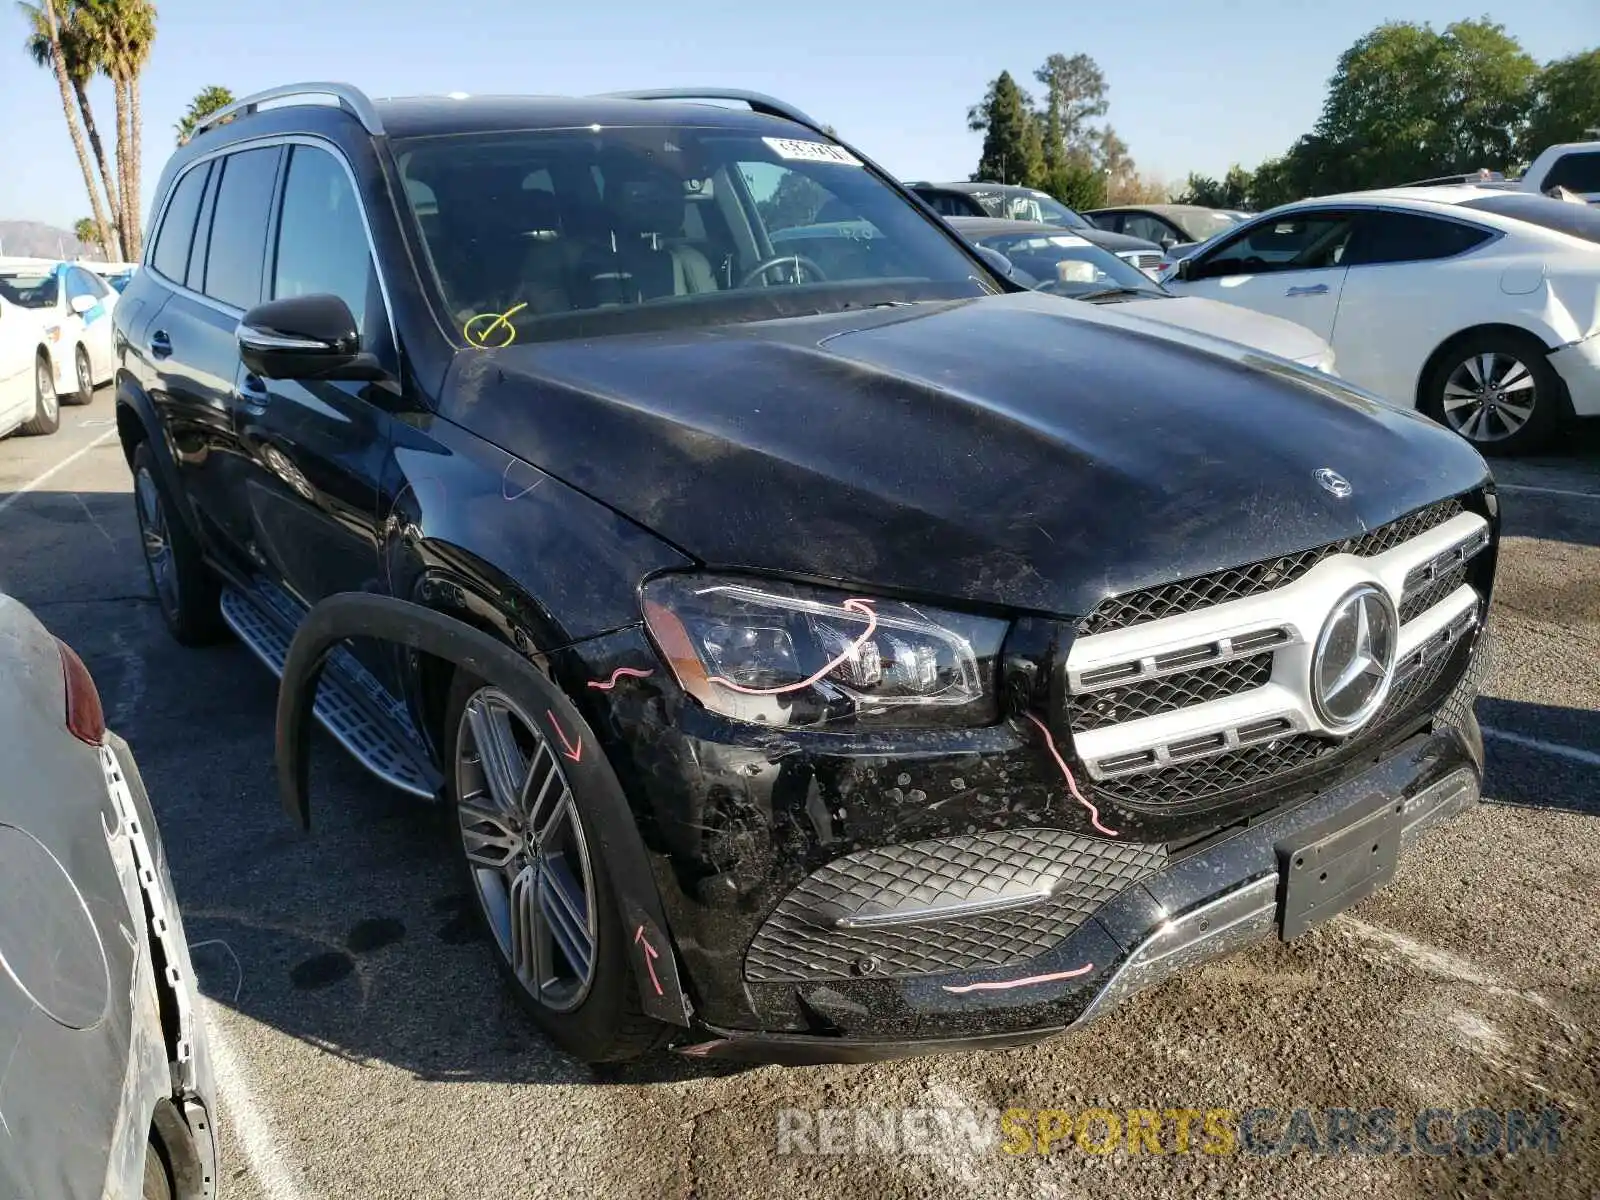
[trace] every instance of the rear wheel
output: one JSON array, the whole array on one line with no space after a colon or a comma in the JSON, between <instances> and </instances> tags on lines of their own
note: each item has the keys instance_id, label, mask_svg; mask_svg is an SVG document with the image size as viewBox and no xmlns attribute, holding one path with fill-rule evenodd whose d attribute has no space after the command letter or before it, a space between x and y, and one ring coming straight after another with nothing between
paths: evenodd
<instances>
[{"instance_id":1,"label":"rear wheel","mask_svg":"<svg viewBox=\"0 0 1600 1200\"><path fill-rule=\"evenodd\" d=\"M68 404L87 405L92 401L94 388L91 361L86 348L80 343L74 354L74 363L76 390L65 399Z\"/></svg>"},{"instance_id":2,"label":"rear wheel","mask_svg":"<svg viewBox=\"0 0 1600 1200\"><path fill-rule=\"evenodd\" d=\"M134 493L142 547L147 569L164 619L173 637L184 645L203 645L219 640L226 630L219 611L220 589L203 560L198 544L176 513L160 477L152 450L147 441L140 441L133 453Z\"/></svg>"},{"instance_id":3,"label":"rear wheel","mask_svg":"<svg viewBox=\"0 0 1600 1200\"><path fill-rule=\"evenodd\" d=\"M54 385L53 372L48 358L41 352L36 362L35 374L36 388L36 401L35 416L21 426L20 432L27 435L46 435L55 433L60 427L60 408Z\"/></svg>"},{"instance_id":4,"label":"rear wheel","mask_svg":"<svg viewBox=\"0 0 1600 1200\"><path fill-rule=\"evenodd\" d=\"M575 790L544 727L503 690L458 671L452 684L446 719L456 846L502 975L531 1017L560 1048L587 1062L621 1061L639 1056L658 1045L667 1028L643 1014L604 858L581 791Z\"/></svg>"},{"instance_id":5,"label":"rear wheel","mask_svg":"<svg viewBox=\"0 0 1600 1200\"><path fill-rule=\"evenodd\" d=\"M1437 359L1424 384L1423 411L1467 439L1484 454L1513 455L1533 452L1542 447L1560 426L1566 413L1566 399L1561 380L1547 360L1545 348L1535 338L1506 331L1486 331L1465 337Z\"/></svg>"}]
</instances>

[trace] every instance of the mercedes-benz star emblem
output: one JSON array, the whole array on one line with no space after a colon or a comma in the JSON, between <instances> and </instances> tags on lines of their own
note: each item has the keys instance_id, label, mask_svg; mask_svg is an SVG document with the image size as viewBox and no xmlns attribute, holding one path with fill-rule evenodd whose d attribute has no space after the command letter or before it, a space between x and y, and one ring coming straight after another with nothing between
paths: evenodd
<instances>
[{"instance_id":1,"label":"mercedes-benz star emblem","mask_svg":"<svg viewBox=\"0 0 1600 1200\"><path fill-rule=\"evenodd\" d=\"M1319 484L1336 498L1348 498L1352 493L1353 489L1348 480L1337 472L1329 468L1321 468L1314 472L1314 477Z\"/></svg>"},{"instance_id":2,"label":"mercedes-benz star emblem","mask_svg":"<svg viewBox=\"0 0 1600 1200\"><path fill-rule=\"evenodd\" d=\"M1318 638L1311 668L1311 693L1318 714L1329 729L1343 734L1354 731L1369 720L1388 695L1394 671L1397 646L1398 618L1390 596L1374 585L1363 584L1349 591L1334 607Z\"/></svg>"}]
</instances>

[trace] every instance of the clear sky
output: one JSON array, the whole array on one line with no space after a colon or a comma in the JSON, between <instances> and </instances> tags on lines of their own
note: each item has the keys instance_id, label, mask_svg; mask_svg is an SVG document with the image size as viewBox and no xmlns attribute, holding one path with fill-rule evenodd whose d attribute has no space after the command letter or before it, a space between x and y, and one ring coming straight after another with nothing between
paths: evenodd
<instances>
[{"instance_id":1,"label":"clear sky","mask_svg":"<svg viewBox=\"0 0 1600 1200\"><path fill-rule=\"evenodd\" d=\"M1314 122L1337 57L1353 40L1387 18L1426 20L1438 25L1483 14L1474 0L1138 0L1113 3L981 3L976 0L814 0L801 4L715 0L555 2L548 0L275 0L270 5L226 0L158 0L158 37L143 83L145 205L174 142L173 126L197 90L218 83L240 94L285 82L331 79L353 82L375 96L452 91L576 93L679 84L736 86L770 92L799 105L903 178L964 179L976 166L980 139L965 130L965 112L1001 68L1024 80L1052 51L1092 55L1109 79L1110 117L1143 172L1177 182L1193 169L1219 175L1234 160L1249 166L1284 149ZM67 226L90 211L52 77L25 58L23 19L8 2L0 13L0 217ZM1600 44L1600 0L1497 0L1490 12L1541 62ZM92 93L97 122L108 140L114 124L110 86L101 81Z\"/></svg>"}]
</instances>

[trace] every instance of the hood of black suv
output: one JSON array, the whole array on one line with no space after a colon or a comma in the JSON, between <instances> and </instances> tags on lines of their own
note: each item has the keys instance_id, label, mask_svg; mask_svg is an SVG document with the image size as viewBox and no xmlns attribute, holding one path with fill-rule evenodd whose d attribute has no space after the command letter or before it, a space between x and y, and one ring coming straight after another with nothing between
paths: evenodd
<instances>
[{"instance_id":1,"label":"hood of black suv","mask_svg":"<svg viewBox=\"0 0 1600 1200\"><path fill-rule=\"evenodd\" d=\"M1434 424L1292 364L1211 339L1119 318L1114 311L1029 293L991 298L462 353L447 385L442 414L614 508L704 562L1073 616L1109 595L1353 536L1434 500L1481 485L1487 472L1475 450ZM1348 479L1350 495L1336 498L1316 477L1326 467Z\"/></svg>"}]
</instances>

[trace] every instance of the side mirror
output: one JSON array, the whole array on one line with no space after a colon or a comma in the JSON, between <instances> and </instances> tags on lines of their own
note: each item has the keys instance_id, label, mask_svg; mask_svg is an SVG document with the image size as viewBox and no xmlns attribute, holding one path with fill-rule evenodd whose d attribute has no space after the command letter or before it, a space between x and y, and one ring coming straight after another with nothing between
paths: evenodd
<instances>
[{"instance_id":1,"label":"side mirror","mask_svg":"<svg viewBox=\"0 0 1600 1200\"><path fill-rule=\"evenodd\" d=\"M1169 250L1174 246L1179 244L1179 239L1169 233L1160 238L1159 243L1164 250Z\"/></svg>"},{"instance_id":2,"label":"side mirror","mask_svg":"<svg viewBox=\"0 0 1600 1200\"><path fill-rule=\"evenodd\" d=\"M315 294L266 302L249 310L240 322L236 334L243 362L251 372L265 379L304 380L376 380L385 377L374 356L360 351L360 337L353 315L344 301L330 294Z\"/></svg>"},{"instance_id":3,"label":"side mirror","mask_svg":"<svg viewBox=\"0 0 1600 1200\"><path fill-rule=\"evenodd\" d=\"M1194 272L1195 265L1193 258L1184 258L1179 260L1176 265L1175 278L1182 281L1188 281L1197 277Z\"/></svg>"},{"instance_id":4,"label":"side mirror","mask_svg":"<svg viewBox=\"0 0 1600 1200\"><path fill-rule=\"evenodd\" d=\"M94 296L78 295L70 299L69 306L75 314L82 316L97 305L98 301Z\"/></svg>"},{"instance_id":5,"label":"side mirror","mask_svg":"<svg viewBox=\"0 0 1600 1200\"><path fill-rule=\"evenodd\" d=\"M996 273L1009 280L1015 280L1017 276L1016 268L1009 258L1003 253L988 246L978 245L974 247L977 253Z\"/></svg>"}]
</instances>

